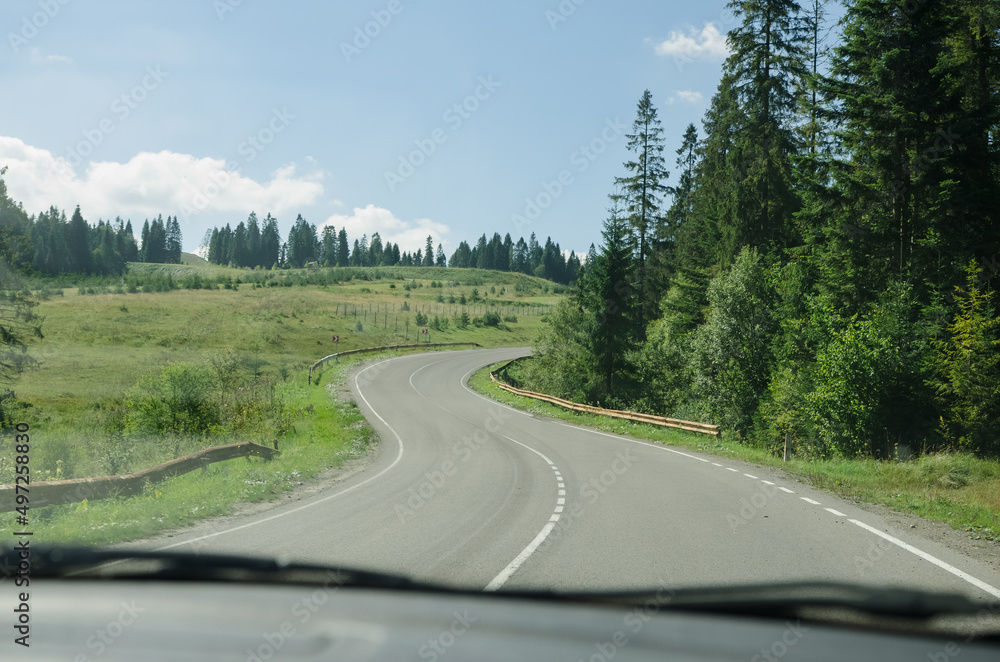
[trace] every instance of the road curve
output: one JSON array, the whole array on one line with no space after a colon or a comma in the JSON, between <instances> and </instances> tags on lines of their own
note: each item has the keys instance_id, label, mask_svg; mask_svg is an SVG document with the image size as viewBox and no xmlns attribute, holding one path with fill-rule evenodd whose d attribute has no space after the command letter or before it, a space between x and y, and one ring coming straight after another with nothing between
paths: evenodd
<instances>
[{"instance_id":1,"label":"road curve","mask_svg":"<svg viewBox=\"0 0 1000 662\"><path fill-rule=\"evenodd\" d=\"M364 469L325 492L250 517L200 525L151 546L283 557L402 573L420 579L491 590L505 588L658 588L801 580L827 580L957 591L985 599L1000 598L1000 574L986 565L907 531L894 531L877 516L826 493L813 490L770 469L581 428L519 412L471 391L465 381L480 366L526 354L525 348L416 354L369 363L351 374L350 386L357 403L383 440L377 455Z\"/></svg>"}]
</instances>

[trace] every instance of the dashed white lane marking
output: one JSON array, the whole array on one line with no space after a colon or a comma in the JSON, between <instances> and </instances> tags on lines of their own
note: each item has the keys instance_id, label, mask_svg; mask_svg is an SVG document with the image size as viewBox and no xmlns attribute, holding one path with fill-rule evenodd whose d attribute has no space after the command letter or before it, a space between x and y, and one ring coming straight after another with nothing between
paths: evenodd
<instances>
[{"instance_id":1,"label":"dashed white lane marking","mask_svg":"<svg viewBox=\"0 0 1000 662\"><path fill-rule=\"evenodd\" d=\"M514 559L495 577L489 583L483 591L498 591L521 566L538 548L545 540L559 520L564 509L565 499L560 497L550 518L543 528L522 552ZM541 457L553 470L561 494L564 494L565 484L558 468L547 456L533 448L508 436L497 433L501 437L521 446Z\"/></svg>"},{"instance_id":2,"label":"dashed white lane marking","mask_svg":"<svg viewBox=\"0 0 1000 662\"><path fill-rule=\"evenodd\" d=\"M993 586L909 544L860 521L850 518L848 521L914 554L995 597L1000 598L1000 589ZM561 425L590 433L633 443L649 444L624 437L574 425L559 423ZM496 401L473 391L465 385L465 379L476 370L472 370L463 377L463 387L473 395L526 416L534 418L525 412ZM543 541L560 516L554 514L550 521L536 539L535 549ZM723 465L692 455L660 446L652 446L655 448L701 461L720 467ZM821 505L818 501L804 497L799 498L813 505ZM779 486L778 489L789 494L796 494L793 490ZM847 516L831 508L825 508L836 516ZM740 473L737 469L726 467L728 471Z\"/></svg>"},{"instance_id":3,"label":"dashed white lane marking","mask_svg":"<svg viewBox=\"0 0 1000 662\"><path fill-rule=\"evenodd\" d=\"M846 517L846 515L832 508L825 508L823 509L839 517Z\"/></svg>"},{"instance_id":4,"label":"dashed white lane marking","mask_svg":"<svg viewBox=\"0 0 1000 662\"><path fill-rule=\"evenodd\" d=\"M761 480L761 482L768 485L773 486L775 485L775 483L770 481L765 480Z\"/></svg>"},{"instance_id":5,"label":"dashed white lane marking","mask_svg":"<svg viewBox=\"0 0 1000 662\"><path fill-rule=\"evenodd\" d=\"M756 476L746 473L742 474L747 477L753 479L758 480L760 479Z\"/></svg>"},{"instance_id":6,"label":"dashed white lane marking","mask_svg":"<svg viewBox=\"0 0 1000 662\"><path fill-rule=\"evenodd\" d=\"M888 534L857 520L849 519L850 522L898 546L908 551L996 597L1000 599L1000 589L988 584L941 560Z\"/></svg>"}]
</instances>

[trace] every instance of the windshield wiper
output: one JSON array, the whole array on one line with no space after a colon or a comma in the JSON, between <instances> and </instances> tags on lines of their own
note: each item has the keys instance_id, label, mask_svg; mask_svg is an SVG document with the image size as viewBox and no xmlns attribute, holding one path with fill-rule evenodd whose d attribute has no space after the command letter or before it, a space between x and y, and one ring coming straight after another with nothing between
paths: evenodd
<instances>
[{"instance_id":1,"label":"windshield wiper","mask_svg":"<svg viewBox=\"0 0 1000 662\"><path fill-rule=\"evenodd\" d=\"M417 582L402 576L348 568L298 563L286 563L271 559L219 554L198 554L187 552L126 549L97 549L46 545L31 547L31 578L145 580L217 581L233 582L328 585L405 590L444 590L437 586ZM21 559L15 549L5 547L0 549L0 568L16 568Z\"/></svg>"},{"instance_id":2,"label":"windshield wiper","mask_svg":"<svg viewBox=\"0 0 1000 662\"><path fill-rule=\"evenodd\" d=\"M698 612L770 618L810 618L823 613L846 612L897 619L919 620L992 614L997 623L995 630L1000 633L1000 616L985 603L958 594L929 592L915 589L885 588L830 582L796 582L790 583L673 589L654 591L611 591L502 590L489 594L500 597L596 604L659 611ZM283 562L272 559L220 554L196 554L191 552L46 546L34 546L31 558L32 578L207 581L321 585L477 595L482 591L421 582L399 575L331 566ZM15 548L0 547L0 568L16 568L20 559Z\"/></svg>"},{"instance_id":3,"label":"windshield wiper","mask_svg":"<svg viewBox=\"0 0 1000 662\"><path fill-rule=\"evenodd\" d=\"M793 582L785 583L652 591L588 593L564 593L562 597L622 605L631 607L644 606L666 609L786 618L799 616L803 610L835 609L852 611L877 616L913 619L927 619L943 616L977 615L983 612L992 613L989 604L954 593L942 593L903 588L876 587L834 582Z\"/></svg>"}]
</instances>

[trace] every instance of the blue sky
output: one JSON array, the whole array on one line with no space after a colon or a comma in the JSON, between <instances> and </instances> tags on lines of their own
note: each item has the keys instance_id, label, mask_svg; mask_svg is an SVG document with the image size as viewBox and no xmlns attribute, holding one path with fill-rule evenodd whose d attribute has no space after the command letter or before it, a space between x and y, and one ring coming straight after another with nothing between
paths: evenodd
<instances>
[{"instance_id":1,"label":"blue sky","mask_svg":"<svg viewBox=\"0 0 1000 662\"><path fill-rule=\"evenodd\" d=\"M52 204L70 209L78 203L89 221L121 215L138 227L147 216L179 215L186 250L194 250L209 227L244 221L250 211L277 216L284 235L298 213L317 226L347 227L352 239L373 232L412 251L430 234L450 252L462 241L487 233L550 236L567 250L583 251L597 242L614 178L625 173L626 137L642 90L650 89L665 130L670 167L687 123L699 123L718 82L725 53L724 35L734 21L722 2L661 2L634 0L511 0L487 3L417 0L368 0L360 2L233 0L174 0L170 2L67 0L5 0L0 11L0 71L5 101L0 107L0 166L7 165L10 194L34 214Z\"/></svg>"}]
</instances>

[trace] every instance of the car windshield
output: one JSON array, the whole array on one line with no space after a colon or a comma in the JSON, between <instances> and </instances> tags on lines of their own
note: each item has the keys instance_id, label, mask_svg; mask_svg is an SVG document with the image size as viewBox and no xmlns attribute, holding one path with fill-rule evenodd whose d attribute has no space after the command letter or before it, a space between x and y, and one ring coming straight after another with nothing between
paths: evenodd
<instances>
[{"instance_id":1,"label":"car windshield","mask_svg":"<svg viewBox=\"0 0 1000 662\"><path fill-rule=\"evenodd\" d=\"M0 545L223 554L375 571L476 591L674 591L687 588L832 582L955 593L1000 605L1000 86L1000 2L907 0L679 2L575 0L302 2L9 0L0 9L0 76L7 99L0 107Z\"/></svg>"}]
</instances>

